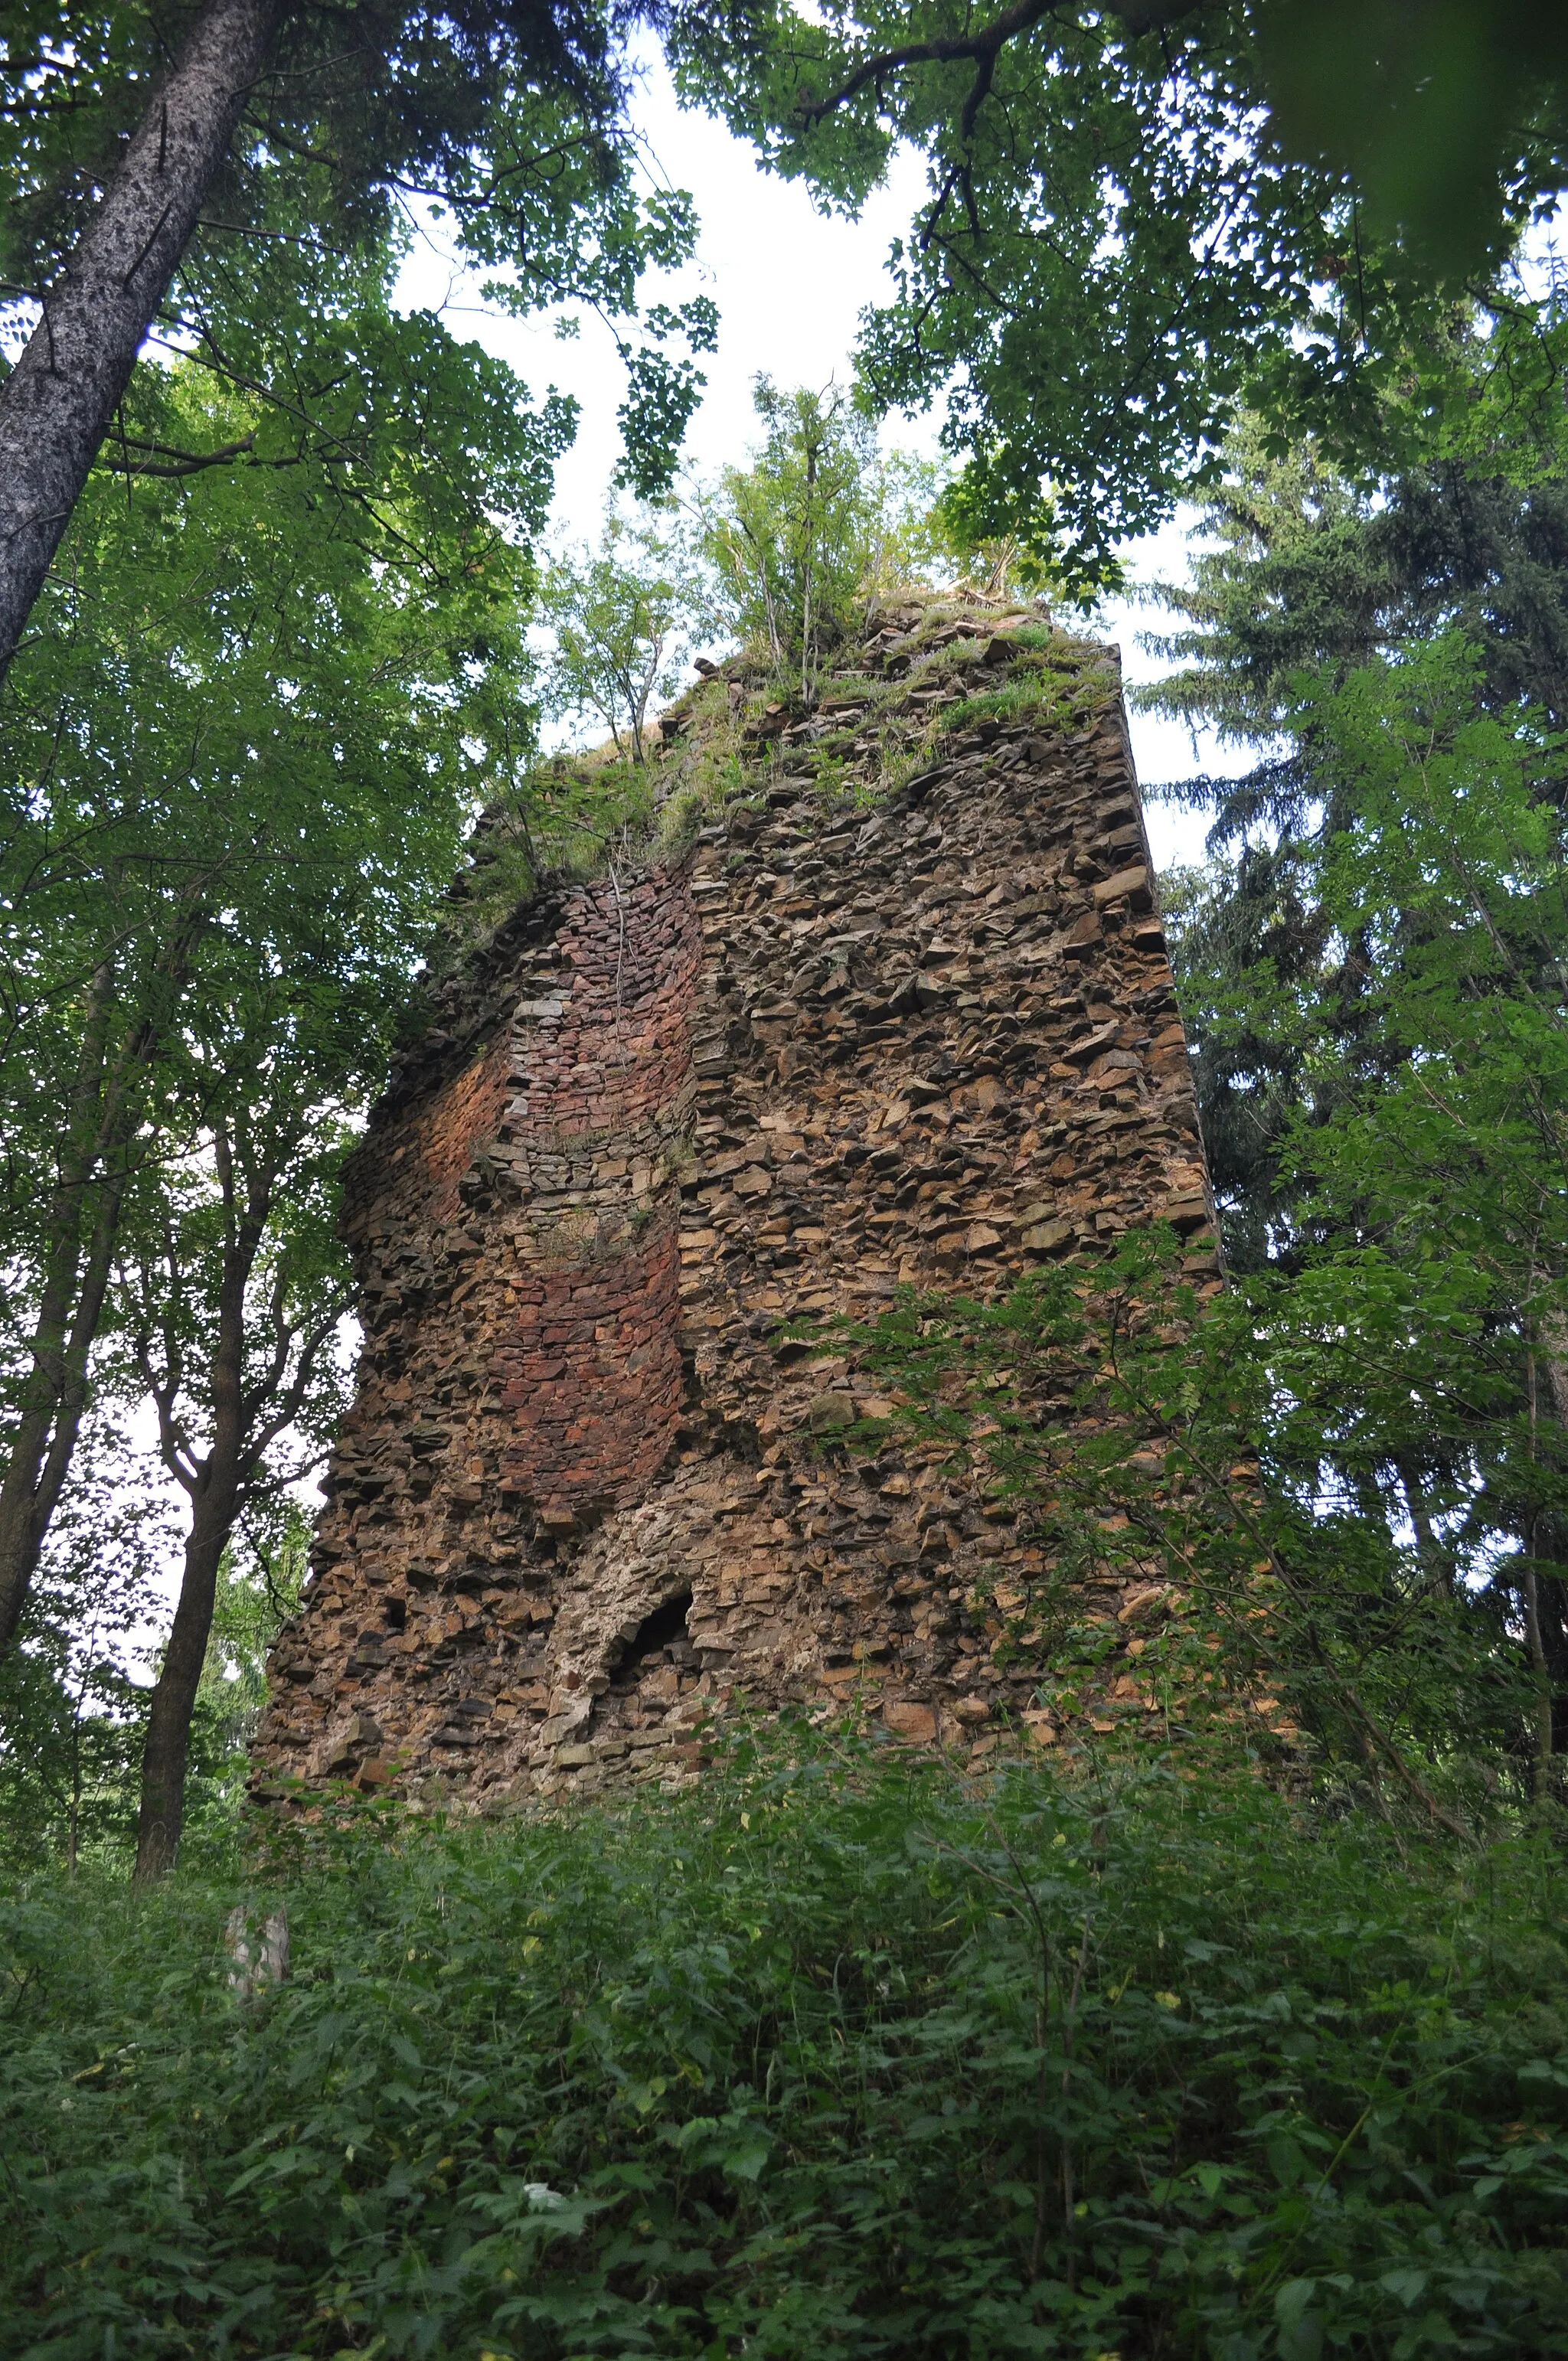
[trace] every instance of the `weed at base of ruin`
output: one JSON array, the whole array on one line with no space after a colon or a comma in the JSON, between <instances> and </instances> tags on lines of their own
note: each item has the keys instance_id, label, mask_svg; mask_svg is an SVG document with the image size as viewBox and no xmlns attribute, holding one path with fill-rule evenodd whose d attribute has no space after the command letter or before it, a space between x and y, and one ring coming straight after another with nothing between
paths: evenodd
<instances>
[{"instance_id":1,"label":"weed at base of ruin","mask_svg":"<svg viewBox=\"0 0 1568 2361\"><path fill-rule=\"evenodd\" d=\"M978 1782L927 1759L799 1728L737 1747L684 1797L493 1824L421 1821L384 1805L255 1858L248 1880L180 1875L152 1896L38 1877L0 1898L5 2236L0 2239L0 2355L73 2361L109 2351L569 2361L585 2355L918 2356L954 2361L1043 2355L1306 2361L1309 2355L1560 2355L1568 2340L1568 2019L1555 1846L1519 1837L1467 1853L1361 1818L1317 1819L1237 1770L1007 1767ZM295 1966L279 1993L242 2005L227 1990L222 1928L235 1903L287 1903Z\"/></svg>"}]
</instances>

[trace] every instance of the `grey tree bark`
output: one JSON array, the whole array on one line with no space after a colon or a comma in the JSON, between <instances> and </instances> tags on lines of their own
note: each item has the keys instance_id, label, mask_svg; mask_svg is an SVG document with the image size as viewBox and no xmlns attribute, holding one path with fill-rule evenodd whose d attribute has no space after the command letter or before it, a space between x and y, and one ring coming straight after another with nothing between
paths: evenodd
<instances>
[{"instance_id":1,"label":"grey tree bark","mask_svg":"<svg viewBox=\"0 0 1568 2361\"><path fill-rule=\"evenodd\" d=\"M231 141L244 102L265 65L284 0L209 0L181 56L137 130L88 231L43 302L43 317L0 392L0 679L4 678L98 448L126 386L139 346L161 302Z\"/></svg>"}]
</instances>

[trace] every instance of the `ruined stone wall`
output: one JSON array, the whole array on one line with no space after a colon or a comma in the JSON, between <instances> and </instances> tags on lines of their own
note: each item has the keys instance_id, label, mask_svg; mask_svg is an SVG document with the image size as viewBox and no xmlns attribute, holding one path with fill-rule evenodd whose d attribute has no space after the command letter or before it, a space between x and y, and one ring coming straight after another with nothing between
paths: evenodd
<instances>
[{"instance_id":1,"label":"ruined stone wall","mask_svg":"<svg viewBox=\"0 0 1568 2361\"><path fill-rule=\"evenodd\" d=\"M1040 1572L1039 1550L929 1457L891 1446L867 1466L823 1445L869 1399L856 1370L776 1342L798 1316L873 1312L903 1280L983 1292L1025 1268L1162 1215L1188 1235L1200 1287L1219 1284L1194 1103L1112 656L1061 642L1076 696L940 736L931 712L1005 679L1024 651L981 609L932 630L916 609L893 621L808 714L766 705L745 729L751 796L677 861L544 895L500 929L457 1013L398 1078L355 1165L346 1219L361 1277L366 1337L359 1393L333 1463L305 1608L278 1644L258 1773L399 1781L488 1806L622 1778L685 1776L698 1761L698 1724L732 1703L861 1704L898 1735L985 1752L1010 1714L1053 1740L1035 1667L1003 1664L965 1606L982 1564L1003 1593ZM1135 1655L1111 1656L1085 1713L1143 1713ZM875 803L854 794L907 744L931 756ZM1111 1582L1084 1609L1131 1636L1140 1597ZM701 700L666 718L667 763L702 730Z\"/></svg>"}]
</instances>

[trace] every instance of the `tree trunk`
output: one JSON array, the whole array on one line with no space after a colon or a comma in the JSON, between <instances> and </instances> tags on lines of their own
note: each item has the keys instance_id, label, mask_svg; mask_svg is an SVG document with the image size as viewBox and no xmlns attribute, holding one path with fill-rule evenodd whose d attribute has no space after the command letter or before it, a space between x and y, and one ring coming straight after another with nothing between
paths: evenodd
<instances>
[{"instance_id":1,"label":"tree trunk","mask_svg":"<svg viewBox=\"0 0 1568 2361\"><path fill-rule=\"evenodd\" d=\"M42 1288L28 1348L30 1364L0 1479L0 1655L12 1644L74 1453L86 1399L89 1359L102 1320L125 1198L136 1155L148 1151L149 1140L137 1138L148 1111L140 1087L174 1024L204 920L199 907L192 911L159 954L145 997L112 1056L107 1044L117 1005L114 972L105 959L92 978L58 1180L50 1198Z\"/></svg>"},{"instance_id":2,"label":"tree trunk","mask_svg":"<svg viewBox=\"0 0 1568 2361\"><path fill-rule=\"evenodd\" d=\"M1402 1492L1415 1540L1417 1557L1430 1589L1452 1597L1453 1586L1452 1566L1434 1531L1421 1478L1410 1461L1401 1457L1396 1463Z\"/></svg>"},{"instance_id":3,"label":"tree trunk","mask_svg":"<svg viewBox=\"0 0 1568 2361\"><path fill-rule=\"evenodd\" d=\"M1547 1697L1544 1711L1544 1748L1554 1755L1568 1753L1568 1602L1563 1579L1547 1574L1543 1582L1537 1573L1532 1621L1539 1642ZM1545 1372L1554 1416L1559 1428L1568 1434L1568 1318L1554 1309L1542 1315L1540 1324ZM1552 1557L1561 1560L1568 1554L1568 1521L1556 1512L1546 1521Z\"/></svg>"},{"instance_id":4,"label":"tree trunk","mask_svg":"<svg viewBox=\"0 0 1568 2361\"><path fill-rule=\"evenodd\" d=\"M13 1641L71 1460L85 1400L87 1363L102 1315L125 1181L122 1153L134 1119L127 1104L127 1086L139 1043L131 1038L112 1060L107 1046L115 1010L115 977L107 961L93 974L58 1181L51 1195L45 1232L48 1246L39 1300L27 1348L29 1363L0 1479L0 1654Z\"/></svg>"},{"instance_id":5,"label":"tree trunk","mask_svg":"<svg viewBox=\"0 0 1568 2361\"><path fill-rule=\"evenodd\" d=\"M0 1654L14 1640L72 1459L87 1396L88 1361L103 1314L124 1186L123 1171L105 1178L83 1272L80 1238L64 1239L46 1284L29 1347L32 1366L0 1485Z\"/></svg>"},{"instance_id":6,"label":"tree trunk","mask_svg":"<svg viewBox=\"0 0 1568 2361\"><path fill-rule=\"evenodd\" d=\"M195 226L203 200L227 152L244 102L266 62L282 0L210 0L176 65L132 138L93 220L59 280L43 297L43 317L0 392L0 680L4 677L98 449L126 386L137 355Z\"/></svg>"},{"instance_id":7,"label":"tree trunk","mask_svg":"<svg viewBox=\"0 0 1568 2361\"><path fill-rule=\"evenodd\" d=\"M1536 1611L1542 1654L1551 1688L1552 1742L1553 1757L1560 1761L1568 1756L1568 1585L1562 1576L1538 1569ZM1568 1539L1560 1526L1555 1529L1553 1555L1561 1562L1568 1551L1563 1547Z\"/></svg>"},{"instance_id":8,"label":"tree trunk","mask_svg":"<svg viewBox=\"0 0 1568 2361\"><path fill-rule=\"evenodd\" d=\"M212 1481L197 1498L186 1546L181 1593L161 1670L154 1688L143 1758L135 1882L139 1885L157 1882L173 1867L182 1832L185 1782L191 1724L211 1632L219 1565L234 1527L239 1493L231 1453L228 1470L215 1468L215 1450L203 1472Z\"/></svg>"},{"instance_id":9,"label":"tree trunk","mask_svg":"<svg viewBox=\"0 0 1568 2361\"><path fill-rule=\"evenodd\" d=\"M213 1444L198 1467L182 1461L176 1442L172 1399L158 1398L166 1462L191 1491L193 1505L180 1597L159 1676L154 1687L143 1762L134 1883L141 1886L160 1880L174 1865L181 1835L190 1729L211 1632L219 1568L256 1463L245 1383L246 1297L270 1205L271 1174L253 1189L244 1209L236 1209L232 1144L221 1127L214 1135L214 1158L223 1191L227 1229L218 1295L218 1316L210 1365Z\"/></svg>"}]
</instances>

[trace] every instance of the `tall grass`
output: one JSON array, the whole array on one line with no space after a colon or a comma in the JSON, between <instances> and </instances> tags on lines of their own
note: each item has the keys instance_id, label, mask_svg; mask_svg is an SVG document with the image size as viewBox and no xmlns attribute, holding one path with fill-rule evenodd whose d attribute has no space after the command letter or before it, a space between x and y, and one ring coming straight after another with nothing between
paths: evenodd
<instances>
[{"instance_id":1,"label":"tall grass","mask_svg":"<svg viewBox=\"0 0 1568 2361\"><path fill-rule=\"evenodd\" d=\"M1354 1818L1318 1825L1245 1774L1193 1781L1160 1769L1074 1784L1021 1767L976 1787L943 1767L800 1738L739 1758L690 1796L559 1819L442 1827L378 1806L280 1840L243 1872L183 1875L151 1897L41 1877L16 1884L0 1907L0 2353L63 2361L116 2356L1270 2356L1563 2354L1568 2351L1568 1981L1556 1857L1544 1837L1439 1852ZM283 1896L292 1923L293 1974L275 1996L242 2004L227 1991L222 1933L230 1908Z\"/></svg>"}]
</instances>

